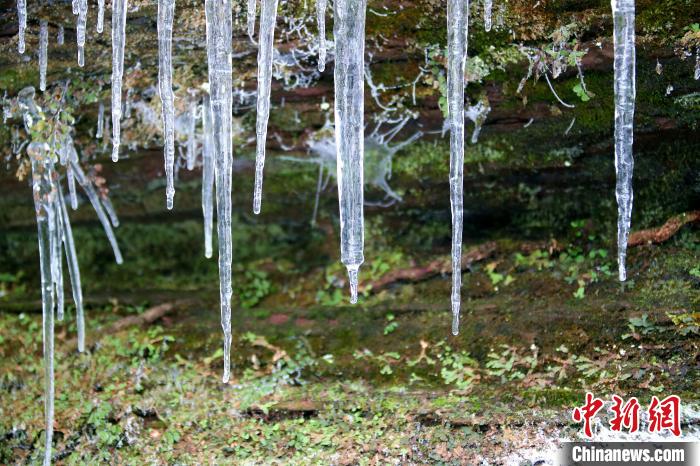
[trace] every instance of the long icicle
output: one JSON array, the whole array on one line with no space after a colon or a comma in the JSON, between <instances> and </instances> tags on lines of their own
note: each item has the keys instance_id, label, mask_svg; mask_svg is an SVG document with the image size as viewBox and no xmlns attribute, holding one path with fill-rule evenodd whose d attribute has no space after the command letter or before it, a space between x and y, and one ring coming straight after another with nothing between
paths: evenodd
<instances>
[{"instance_id":1,"label":"long icicle","mask_svg":"<svg viewBox=\"0 0 700 466\"><path fill-rule=\"evenodd\" d=\"M202 157L203 161L202 178L202 205L204 221L205 258L212 258L213 205L214 165L213 138L209 95L205 95L202 110L203 142Z\"/></svg>"},{"instance_id":2,"label":"long icicle","mask_svg":"<svg viewBox=\"0 0 700 466\"><path fill-rule=\"evenodd\" d=\"M103 32L104 26L104 14L105 0L98 0L98 11L96 27L96 31L101 34Z\"/></svg>"},{"instance_id":3,"label":"long icicle","mask_svg":"<svg viewBox=\"0 0 700 466\"><path fill-rule=\"evenodd\" d=\"M64 313L65 305L63 279L62 261L63 249L63 223L57 193L54 199L53 213L55 216L55 220L53 223L53 229L51 233L52 249L51 251L52 255L51 261L52 265L52 278L54 283L56 302L56 318L61 322L64 318ZM55 186L53 190L58 191L58 180L54 180Z\"/></svg>"},{"instance_id":4,"label":"long icicle","mask_svg":"<svg viewBox=\"0 0 700 466\"><path fill-rule=\"evenodd\" d=\"M17 0L18 26L18 52L23 55L25 51L25 34L27 23L27 11L26 0Z\"/></svg>"},{"instance_id":5,"label":"long icicle","mask_svg":"<svg viewBox=\"0 0 700 466\"><path fill-rule=\"evenodd\" d=\"M112 103L111 107L112 119L113 144L112 155L112 161L117 162L119 157L120 135L120 122L122 111L121 97L124 60L124 54L126 30L126 17L128 5L128 0L113 0L112 7L112 75L111 79L112 85Z\"/></svg>"},{"instance_id":6,"label":"long icicle","mask_svg":"<svg viewBox=\"0 0 700 466\"><path fill-rule=\"evenodd\" d=\"M250 39L253 41L255 30L256 12L257 4L257 0L247 0L247 31Z\"/></svg>"},{"instance_id":7,"label":"long icicle","mask_svg":"<svg viewBox=\"0 0 700 466\"><path fill-rule=\"evenodd\" d=\"M258 81L256 135L257 140L256 153L253 210L254 214L259 214L261 209L263 176L265 160L265 148L267 136L267 130L270 108L271 81L272 75L272 66L274 47L274 37L278 0L262 0L259 36L258 59L258 69L257 80Z\"/></svg>"},{"instance_id":8,"label":"long icicle","mask_svg":"<svg viewBox=\"0 0 700 466\"><path fill-rule=\"evenodd\" d=\"M337 179L339 198L341 237L341 262L347 267L351 294L350 302L354 304L357 300L359 267L364 261L364 176L363 172L364 148L364 51L366 0L334 0L334 35L336 46L334 77L335 81L335 139L337 151Z\"/></svg>"},{"instance_id":9,"label":"long icicle","mask_svg":"<svg viewBox=\"0 0 700 466\"><path fill-rule=\"evenodd\" d=\"M635 5L634 0L611 0L614 24L614 71L615 117L615 166L617 179L616 186L616 197L618 205L618 257L619 277L620 281L626 281L626 256L632 209L633 199L632 179L634 162L633 157L633 130L636 87L635 82Z\"/></svg>"},{"instance_id":10,"label":"long icicle","mask_svg":"<svg viewBox=\"0 0 700 466\"><path fill-rule=\"evenodd\" d=\"M83 300L81 280L75 245L65 200L60 185L57 190L59 200L58 202L63 224L63 239L64 248L71 284L72 295L76 309L76 320L78 339L78 351L83 353L85 346L85 329Z\"/></svg>"},{"instance_id":11,"label":"long icicle","mask_svg":"<svg viewBox=\"0 0 700 466\"><path fill-rule=\"evenodd\" d=\"M52 222L56 222L53 210L55 206L54 198L55 192L52 180L53 175L52 162L45 149L36 147L33 142L27 150L30 157L32 170L32 184L38 231L42 300L44 380L45 446L43 464L47 466L51 464L53 428L54 400L54 300L51 257L52 246L51 241Z\"/></svg>"},{"instance_id":12,"label":"long icicle","mask_svg":"<svg viewBox=\"0 0 700 466\"><path fill-rule=\"evenodd\" d=\"M166 180L166 209L173 209L175 192L174 181L174 168L175 154L174 143L175 139L174 126L174 96L172 88L172 36L175 4L175 0L158 0L158 19L157 23L158 31L159 61L159 92L162 104L162 112L164 139L164 157Z\"/></svg>"},{"instance_id":13,"label":"long icicle","mask_svg":"<svg viewBox=\"0 0 700 466\"><path fill-rule=\"evenodd\" d=\"M316 0L316 6L318 35L319 44L318 61L317 65L320 72L325 71L326 51L326 43L325 20L327 0Z\"/></svg>"},{"instance_id":14,"label":"long icicle","mask_svg":"<svg viewBox=\"0 0 700 466\"><path fill-rule=\"evenodd\" d=\"M48 36L48 22L45 20L41 20L40 23L39 48L39 63L40 79L40 83L39 87L41 91L46 91L46 77L48 57L47 58Z\"/></svg>"},{"instance_id":15,"label":"long icicle","mask_svg":"<svg viewBox=\"0 0 700 466\"><path fill-rule=\"evenodd\" d=\"M232 145L232 12L230 0L205 0L207 48L210 90L210 100L214 141L217 207L217 225L218 231L221 323L224 336L224 364L223 383L229 382L230 374L232 278L231 275L232 249L231 212Z\"/></svg>"},{"instance_id":16,"label":"long icicle","mask_svg":"<svg viewBox=\"0 0 700 466\"><path fill-rule=\"evenodd\" d=\"M78 64L80 67L84 67L84 49L86 37L87 16L88 6L87 0L78 0L78 10L77 33L78 59Z\"/></svg>"},{"instance_id":17,"label":"long icicle","mask_svg":"<svg viewBox=\"0 0 700 466\"><path fill-rule=\"evenodd\" d=\"M109 241L112 247L115 257L116 264L122 264L123 260L120 249L117 242L109 220L101 203L99 197L92 183L84 173L78 162L71 161L71 167L78 182L83 188L95 211Z\"/></svg>"},{"instance_id":18,"label":"long icicle","mask_svg":"<svg viewBox=\"0 0 700 466\"><path fill-rule=\"evenodd\" d=\"M461 299L461 264L463 217L463 184L465 96L465 72L467 49L469 2L462 0L448 0L447 17L448 46L447 83L448 105L448 120L450 132L450 193L452 220L452 281L451 304L453 317L452 328L453 334L458 334Z\"/></svg>"}]
</instances>

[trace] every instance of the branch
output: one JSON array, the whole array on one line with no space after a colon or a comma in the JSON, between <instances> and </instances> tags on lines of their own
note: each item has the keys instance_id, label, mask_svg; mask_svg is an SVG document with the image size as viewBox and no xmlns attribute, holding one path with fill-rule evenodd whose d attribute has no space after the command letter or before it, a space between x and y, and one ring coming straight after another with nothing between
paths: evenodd
<instances>
[{"instance_id":1,"label":"branch","mask_svg":"<svg viewBox=\"0 0 700 466\"><path fill-rule=\"evenodd\" d=\"M680 230L684 225L700 221L700 210L696 210L678 215L671 218L661 227L642 230L634 232L629 236L628 247L633 247L648 244L656 244L664 242L668 240Z\"/></svg>"}]
</instances>

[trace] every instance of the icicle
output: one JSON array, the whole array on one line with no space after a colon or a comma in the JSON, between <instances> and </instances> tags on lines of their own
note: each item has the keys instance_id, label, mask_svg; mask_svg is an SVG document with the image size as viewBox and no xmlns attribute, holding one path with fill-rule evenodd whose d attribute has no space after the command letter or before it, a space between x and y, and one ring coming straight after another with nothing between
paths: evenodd
<instances>
[{"instance_id":1,"label":"icicle","mask_svg":"<svg viewBox=\"0 0 700 466\"><path fill-rule=\"evenodd\" d=\"M62 253L63 255L62 244L63 232L62 217L57 195L54 200L53 213L55 219L51 233L51 254L52 278L55 290L56 302L56 312L58 321L62 321L64 317L64 308L65 304L64 297L63 277L62 264ZM58 185L58 181L54 180L54 184ZM57 186L54 186L54 190L57 190Z\"/></svg>"},{"instance_id":2,"label":"icicle","mask_svg":"<svg viewBox=\"0 0 700 466\"><path fill-rule=\"evenodd\" d=\"M26 0L17 0L18 24L19 24L18 39L18 52L23 55L25 51L25 32L27 23L27 19Z\"/></svg>"},{"instance_id":3,"label":"icicle","mask_svg":"<svg viewBox=\"0 0 700 466\"><path fill-rule=\"evenodd\" d=\"M614 23L614 60L615 128L615 165L617 177L616 190L616 195L618 206L618 252L619 280L626 281L626 258L627 244L630 226L633 198L632 182L633 168L633 126L635 99L635 6L634 0L611 0Z\"/></svg>"},{"instance_id":4,"label":"icicle","mask_svg":"<svg viewBox=\"0 0 700 466\"><path fill-rule=\"evenodd\" d=\"M326 52L326 43L325 20L327 0L316 0L318 35L319 42L318 65L318 69L321 73L325 70Z\"/></svg>"},{"instance_id":5,"label":"icicle","mask_svg":"<svg viewBox=\"0 0 700 466\"><path fill-rule=\"evenodd\" d=\"M100 199L94 187L83 171L78 162L74 161L71 161L71 167L78 182L83 188L95 211L109 241L112 247L115 257L116 264L122 264L123 262L122 256L115 236Z\"/></svg>"},{"instance_id":6,"label":"icicle","mask_svg":"<svg viewBox=\"0 0 700 466\"><path fill-rule=\"evenodd\" d=\"M350 303L357 303L358 271L364 260L363 250L364 244L364 182L363 178L364 142L364 56L366 0L334 0L334 34L336 45L336 51L334 72L335 86L335 136L337 152L337 182L338 186L341 234L341 260L348 270L351 294Z\"/></svg>"},{"instance_id":7,"label":"icicle","mask_svg":"<svg viewBox=\"0 0 700 466\"><path fill-rule=\"evenodd\" d=\"M194 169L196 158L196 138L195 134L196 126L196 120L197 104L193 96L190 102L187 140L187 151L186 160L187 168L190 172Z\"/></svg>"},{"instance_id":8,"label":"icicle","mask_svg":"<svg viewBox=\"0 0 700 466\"><path fill-rule=\"evenodd\" d=\"M88 7L87 0L78 0L78 10L77 33L78 59L78 65L83 68L84 65L84 50Z\"/></svg>"},{"instance_id":9,"label":"icicle","mask_svg":"<svg viewBox=\"0 0 700 466\"><path fill-rule=\"evenodd\" d=\"M230 0L205 0L207 45L210 91L211 120L214 137L214 144L217 208L221 313L221 322L224 335L224 367L223 382L227 383L230 377L231 313L232 282L231 277L232 248L231 215L232 140L232 10Z\"/></svg>"},{"instance_id":10,"label":"icicle","mask_svg":"<svg viewBox=\"0 0 700 466\"><path fill-rule=\"evenodd\" d=\"M104 26L104 14L105 0L98 0L98 13L97 18L96 31L101 34L103 32Z\"/></svg>"},{"instance_id":11,"label":"icicle","mask_svg":"<svg viewBox=\"0 0 700 466\"><path fill-rule=\"evenodd\" d=\"M314 206L312 214L311 223L312 226L315 226L317 217L319 204L320 200L320 193L322 188L323 180L323 169L324 171L323 163L319 163L319 170L315 198Z\"/></svg>"},{"instance_id":12,"label":"icicle","mask_svg":"<svg viewBox=\"0 0 700 466\"><path fill-rule=\"evenodd\" d=\"M109 115L105 115L104 119L103 140L103 144L106 144L105 145L109 142L110 132L110 119Z\"/></svg>"},{"instance_id":13,"label":"icicle","mask_svg":"<svg viewBox=\"0 0 700 466\"><path fill-rule=\"evenodd\" d=\"M485 31L489 32L492 27L492 6L493 0L484 0L484 23Z\"/></svg>"},{"instance_id":14,"label":"icicle","mask_svg":"<svg viewBox=\"0 0 700 466\"><path fill-rule=\"evenodd\" d=\"M247 31L249 36L252 42L255 32L255 24L256 16L257 0L247 0Z\"/></svg>"},{"instance_id":15,"label":"icicle","mask_svg":"<svg viewBox=\"0 0 700 466\"><path fill-rule=\"evenodd\" d=\"M60 185L57 190L59 199L58 203L63 224L63 241L66 260L67 261L72 293L76 309L76 321L78 337L78 351L83 352L85 345L85 330L83 300L80 274L72 231L66 205Z\"/></svg>"},{"instance_id":16,"label":"icicle","mask_svg":"<svg viewBox=\"0 0 700 466\"><path fill-rule=\"evenodd\" d=\"M64 45L65 37L64 27L63 25L59 25L59 27L57 35L57 44L60 45Z\"/></svg>"},{"instance_id":17,"label":"icicle","mask_svg":"<svg viewBox=\"0 0 700 466\"><path fill-rule=\"evenodd\" d=\"M452 220L452 285L451 302L453 318L452 327L453 334L458 334L461 297L461 263L463 216L463 176L464 154L464 104L465 72L467 49L469 2L461 0L448 0L447 18L448 40L447 86L448 100L448 115L450 134L450 184Z\"/></svg>"},{"instance_id":18,"label":"icicle","mask_svg":"<svg viewBox=\"0 0 700 466\"><path fill-rule=\"evenodd\" d=\"M661 75L663 71L663 69L662 65L658 59L657 60L655 70L657 74L657 75Z\"/></svg>"},{"instance_id":19,"label":"icicle","mask_svg":"<svg viewBox=\"0 0 700 466\"><path fill-rule=\"evenodd\" d=\"M41 91L45 91L46 89L47 56L48 38L48 24L46 20L41 20L40 23L39 50L39 58L40 80L40 85L39 87Z\"/></svg>"},{"instance_id":20,"label":"icicle","mask_svg":"<svg viewBox=\"0 0 700 466\"><path fill-rule=\"evenodd\" d=\"M78 15L79 13L79 1L81 0L72 0L72 12L74 15Z\"/></svg>"},{"instance_id":21,"label":"icicle","mask_svg":"<svg viewBox=\"0 0 700 466\"><path fill-rule=\"evenodd\" d=\"M101 138L103 137L104 125L104 105L101 101L98 108L97 128L95 137L97 138Z\"/></svg>"},{"instance_id":22,"label":"icicle","mask_svg":"<svg viewBox=\"0 0 700 466\"><path fill-rule=\"evenodd\" d=\"M203 165L202 174L202 205L204 221L205 257L212 258L213 205L214 161L213 146L213 140L209 96L205 96L202 108L203 143L202 156Z\"/></svg>"},{"instance_id":23,"label":"icicle","mask_svg":"<svg viewBox=\"0 0 700 466\"><path fill-rule=\"evenodd\" d=\"M120 224L118 217L115 210L109 197L104 195L100 198L105 211L107 214L113 227L117 228Z\"/></svg>"},{"instance_id":24,"label":"icicle","mask_svg":"<svg viewBox=\"0 0 700 466\"><path fill-rule=\"evenodd\" d=\"M112 159L115 163L119 157L120 135L121 101L123 68L124 64L124 51L126 31L126 17L128 5L128 0L113 0L112 7L112 76L111 80L112 84L112 109L113 142Z\"/></svg>"},{"instance_id":25,"label":"icicle","mask_svg":"<svg viewBox=\"0 0 700 466\"><path fill-rule=\"evenodd\" d=\"M278 0L262 0L259 36L258 61L258 69L257 80L258 84L257 101L257 112L256 133L257 141L253 209L254 214L259 214L261 209L263 174L265 159L265 149L270 108L270 99L275 28Z\"/></svg>"},{"instance_id":26,"label":"icicle","mask_svg":"<svg viewBox=\"0 0 700 466\"><path fill-rule=\"evenodd\" d=\"M699 46L696 50L696 62L694 72L694 79L696 80L700 80L700 48Z\"/></svg>"},{"instance_id":27,"label":"icicle","mask_svg":"<svg viewBox=\"0 0 700 466\"><path fill-rule=\"evenodd\" d=\"M174 163L175 159L174 144L175 137L174 128L174 95L172 89L172 35L175 4L175 0L158 0L158 34L159 56L159 91L162 104L162 113L164 137L164 153L166 180L166 209L173 209L175 191L174 184Z\"/></svg>"},{"instance_id":28,"label":"icicle","mask_svg":"<svg viewBox=\"0 0 700 466\"><path fill-rule=\"evenodd\" d=\"M51 465L51 455L53 431L54 397L54 322L53 318L54 302L51 256L52 247L51 240L51 233L56 218L54 210L55 204L55 193L53 181L53 164L50 157L46 156L46 149L37 143L31 143L26 153L30 156L32 171L32 184L38 231L42 300L44 380L45 447L43 465Z\"/></svg>"},{"instance_id":29,"label":"icicle","mask_svg":"<svg viewBox=\"0 0 700 466\"><path fill-rule=\"evenodd\" d=\"M69 190L69 193L71 204L72 209L75 210L78 208L76 188L75 187L75 179L72 168L69 163L66 170L67 182Z\"/></svg>"},{"instance_id":30,"label":"icicle","mask_svg":"<svg viewBox=\"0 0 700 466\"><path fill-rule=\"evenodd\" d=\"M674 89L673 85L668 85L665 92L665 96L670 96Z\"/></svg>"}]
</instances>

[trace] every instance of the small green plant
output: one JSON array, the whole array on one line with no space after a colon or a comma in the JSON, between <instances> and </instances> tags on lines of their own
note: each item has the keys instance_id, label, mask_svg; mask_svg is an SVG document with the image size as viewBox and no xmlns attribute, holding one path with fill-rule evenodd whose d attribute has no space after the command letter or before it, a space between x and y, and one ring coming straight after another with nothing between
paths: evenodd
<instances>
[{"instance_id":1,"label":"small green plant","mask_svg":"<svg viewBox=\"0 0 700 466\"><path fill-rule=\"evenodd\" d=\"M268 280L268 276L266 272L259 270L249 269L244 272L244 278L238 292L241 301L241 305L245 308L251 308L256 305L272 291L272 283Z\"/></svg>"},{"instance_id":2,"label":"small green plant","mask_svg":"<svg viewBox=\"0 0 700 466\"><path fill-rule=\"evenodd\" d=\"M386 315L386 321L388 322L383 331L384 335L387 335L394 332L399 325L395 320L395 318L394 314L390 313Z\"/></svg>"}]
</instances>

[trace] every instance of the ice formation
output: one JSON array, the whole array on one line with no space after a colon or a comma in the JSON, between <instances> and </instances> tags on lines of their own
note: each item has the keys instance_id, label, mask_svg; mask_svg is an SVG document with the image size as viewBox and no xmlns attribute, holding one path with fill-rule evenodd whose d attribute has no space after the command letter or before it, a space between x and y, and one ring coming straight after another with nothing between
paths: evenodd
<instances>
[{"instance_id":1,"label":"ice formation","mask_svg":"<svg viewBox=\"0 0 700 466\"><path fill-rule=\"evenodd\" d=\"M27 22L27 13L26 0L17 0L18 26L18 52L22 55L25 51L25 33Z\"/></svg>"},{"instance_id":2,"label":"ice formation","mask_svg":"<svg viewBox=\"0 0 700 466\"><path fill-rule=\"evenodd\" d=\"M105 0L98 0L98 12L97 17L96 30L99 34L103 32L104 24L104 14Z\"/></svg>"},{"instance_id":3,"label":"ice formation","mask_svg":"<svg viewBox=\"0 0 700 466\"><path fill-rule=\"evenodd\" d=\"M257 0L247 0L247 31L249 36L252 42L255 32L255 24L256 16Z\"/></svg>"},{"instance_id":4,"label":"ice formation","mask_svg":"<svg viewBox=\"0 0 700 466\"><path fill-rule=\"evenodd\" d=\"M112 161L117 162L119 157L120 135L120 121L122 113L122 105L121 101L122 83L124 60L124 52L126 33L126 19L128 4L128 0L113 0L112 7L112 75L111 79L112 85L112 103L111 107L112 119L112 130L113 134L112 141L113 145L112 154Z\"/></svg>"},{"instance_id":5,"label":"ice formation","mask_svg":"<svg viewBox=\"0 0 700 466\"><path fill-rule=\"evenodd\" d=\"M257 140L253 208L254 214L259 214L261 209L263 174L265 159L265 148L267 136L267 130L270 108L270 101L272 70L272 64L274 49L274 37L278 0L262 0L259 36L258 61L257 82L258 82L256 136Z\"/></svg>"},{"instance_id":6,"label":"ice formation","mask_svg":"<svg viewBox=\"0 0 700 466\"><path fill-rule=\"evenodd\" d=\"M83 68L84 64L84 49L86 37L85 38L86 33L87 15L88 7L87 0L77 0L78 6L77 36L78 56L78 65Z\"/></svg>"},{"instance_id":7,"label":"ice formation","mask_svg":"<svg viewBox=\"0 0 700 466\"><path fill-rule=\"evenodd\" d=\"M160 100L161 98L164 141L164 159L166 179L166 209L173 209L175 191L174 184L174 169L175 153L174 144L175 140L174 119L174 96L172 88L172 36L175 4L175 0L158 0L158 22L159 70L158 79Z\"/></svg>"},{"instance_id":8,"label":"ice formation","mask_svg":"<svg viewBox=\"0 0 700 466\"><path fill-rule=\"evenodd\" d=\"M202 154L202 205L204 222L205 258L212 258L213 205L214 171L214 164L213 141L214 135L212 131L210 103L208 94L204 99L202 110L203 143Z\"/></svg>"},{"instance_id":9,"label":"ice formation","mask_svg":"<svg viewBox=\"0 0 700 466\"><path fill-rule=\"evenodd\" d=\"M633 127L635 100L635 6L634 0L611 0L614 24L614 83L615 105L615 166L617 178L616 187L616 195L618 206L618 255L619 277L621 281L626 280L626 256L633 201L632 179L633 171Z\"/></svg>"},{"instance_id":10,"label":"ice formation","mask_svg":"<svg viewBox=\"0 0 700 466\"><path fill-rule=\"evenodd\" d=\"M47 58L48 36L48 24L46 20L41 20L40 23L39 50L39 63L40 79L40 83L39 87L41 91L46 91L46 85Z\"/></svg>"},{"instance_id":11,"label":"ice formation","mask_svg":"<svg viewBox=\"0 0 700 466\"><path fill-rule=\"evenodd\" d=\"M319 48L318 55L318 69L321 73L325 70L326 52L326 42L325 19L327 0L316 0L316 6Z\"/></svg>"},{"instance_id":12,"label":"ice formation","mask_svg":"<svg viewBox=\"0 0 700 466\"><path fill-rule=\"evenodd\" d=\"M486 31L489 32L492 27L492 10L493 0L484 0L484 26Z\"/></svg>"},{"instance_id":13,"label":"ice formation","mask_svg":"<svg viewBox=\"0 0 700 466\"><path fill-rule=\"evenodd\" d=\"M196 158L196 137L195 130L196 132L197 102L193 97L190 103L188 113L187 141L186 164L188 170L190 171L194 169Z\"/></svg>"},{"instance_id":14,"label":"ice formation","mask_svg":"<svg viewBox=\"0 0 700 466\"><path fill-rule=\"evenodd\" d=\"M337 153L337 176L339 200L341 239L341 262L347 267L351 294L350 303L356 303L358 290L358 270L364 259L364 187L363 170L364 146L364 56L366 0L334 0L335 65L334 69L335 85L335 134Z\"/></svg>"},{"instance_id":15,"label":"ice formation","mask_svg":"<svg viewBox=\"0 0 700 466\"><path fill-rule=\"evenodd\" d=\"M482 127L491 109L489 99L485 96L474 105L469 107L465 112L465 117L474 123L474 129L472 133L471 142L473 144L477 143Z\"/></svg>"},{"instance_id":16,"label":"ice formation","mask_svg":"<svg viewBox=\"0 0 700 466\"><path fill-rule=\"evenodd\" d=\"M450 134L450 190L452 221L452 281L451 304L453 317L452 332L456 335L459 330L459 319L461 299L461 263L463 216L463 176L464 154L464 131L465 71L467 48L469 2L461 0L448 0L447 19L448 43L447 83L448 105L448 115Z\"/></svg>"},{"instance_id":17,"label":"ice formation","mask_svg":"<svg viewBox=\"0 0 700 466\"><path fill-rule=\"evenodd\" d=\"M211 119L213 137L213 151L215 158L216 196L219 262L221 319L224 336L224 367L223 382L228 382L230 375L232 278L231 273L232 253L231 206L232 160L232 10L230 0L205 0L207 49L209 74Z\"/></svg>"},{"instance_id":18,"label":"ice formation","mask_svg":"<svg viewBox=\"0 0 700 466\"><path fill-rule=\"evenodd\" d=\"M58 30L57 37L57 44L60 45L64 45L65 37L65 33L64 26L62 25L60 25Z\"/></svg>"},{"instance_id":19,"label":"ice formation","mask_svg":"<svg viewBox=\"0 0 700 466\"><path fill-rule=\"evenodd\" d=\"M696 61L694 71L694 79L696 80L700 80L700 48L699 46L696 50Z\"/></svg>"},{"instance_id":20,"label":"ice formation","mask_svg":"<svg viewBox=\"0 0 700 466\"><path fill-rule=\"evenodd\" d=\"M103 137L104 125L104 117L105 119L104 110L104 105L101 101L98 108L98 113L97 128L95 137L97 138L101 138Z\"/></svg>"}]
</instances>

